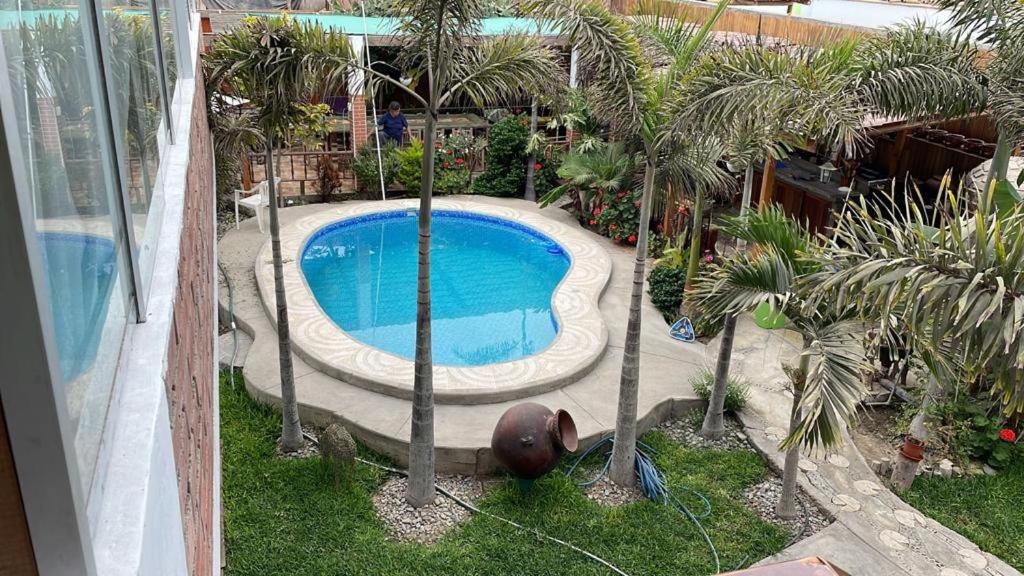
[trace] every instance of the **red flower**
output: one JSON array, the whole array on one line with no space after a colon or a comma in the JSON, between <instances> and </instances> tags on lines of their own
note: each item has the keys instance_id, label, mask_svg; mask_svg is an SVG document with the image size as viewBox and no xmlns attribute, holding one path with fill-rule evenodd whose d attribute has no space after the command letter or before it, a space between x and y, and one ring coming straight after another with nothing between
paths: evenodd
<instances>
[{"instance_id":1,"label":"red flower","mask_svg":"<svg viewBox=\"0 0 1024 576\"><path fill-rule=\"evenodd\" d=\"M616 224L612 224L608 226L610 231L614 231L617 230L618 226Z\"/></svg>"},{"instance_id":2,"label":"red flower","mask_svg":"<svg viewBox=\"0 0 1024 576\"><path fill-rule=\"evenodd\" d=\"M442 144L439 142L437 143L435 143L435 149L439 150L442 148Z\"/></svg>"},{"instance_id":3,"label":"red flower","mask_svg":"<svg viewBox=\"0 0 1024 576\"><path fill-rule=\"evenodd\" d=\"M687 214L687 210L685 206L679 206L678 211L677 209L678 214L683 215Z\"/></svg>"},{"instance_id":4,"label":"red flower","mask_svg":"<svg viewBox=\"0 0 1024 576\"><path fill-rule=\"evenodd\" d=\"M620 193L617 193L616 197L621 199L622 198L626 195L626 192L622 191L618 192Z\"/></svg>"},{"instance_id":5,"label":"red flower","mask_svg":"<svg viewBox=\"0 0 1024 576\"><path fill-rule=\"evenodd\" d=\"M464 164L465 160L464 159L460 157L461 158L456 158L455 162L457 165L461 165Z\"/></svg>"},{"instance_id":6,"label":"red flower","mask_svg":"<svg viewBox=\"0 0 1024 576\"><path fill-rule=\"evenodd\" d=\"M599 216L601 213L602 212L600 207L596 207L598 208L594 208L593 213L594 216Z\"/></svg>"},{"instance_id":7,"label":"red flower","mask_svg":"<svg viewBox=\"0 0 1024 576\"><path fill-rule=\"evenodd\" d=\"M534 169L539 171L540 170L542 169L542 165L539 163L535 163L534 168Z\"/></svg>"},{"instance_id":8,"label":"red flower","mask_svg":"<svg viewBox=\"0 0 1024 576\"><path fill-rule=\"evenodd\" d=\"M596 220L591 219L590 221L589 219L589 224L593 226L594 225L596 225Z\"/></svg>"},{"instance_id":9,"label":"red flower","mask_svg":"<svg viewBox=\"0 0 1024 576\"><path fill-rule=\"evenodd\" d=\"M641 202L642 201L638 200L633 203L636 208L640 208L641 204Z\"/></svg>"},{"instance_id":10,"label":"red flower","mask_svg":"<svg viewBox=\"0 0 1024 576\"><path fill-rule=\"evenodd\" d=\"M1000 439L1006 442L1014 442L1016 439L1016 434L1014 430L1007 428L1000 431L999 435Z\"/></svg>"},{"instance_id":11,"label":"red flower","mask_svg":"<svg viewBox=\"0 0 1024 576\"><path fill-rule=\"evenodd\" d=\"M637 239L636 235L632 234L628 236L627 241L632 244L632 243L636 243Z\"/></svg>"},{"instance_id":12,"label":"red flower","mask_svg":"<svg viewBox=\"0 0 1024 576\"><path fill-rule=\"evenodd\" d=\"M705 262L709 263L713 262L714 259L712 255L711 254L707 254L706 256L705 254Z\"/></svg>"},{"instance_id":13,"label":"red flower","mask_svg":"<svg viewBox=\"0 0 1024 576\"><path fill-rule=\"evenodd\" d=\"M446 161L442 163L444 168L448 168L450 167L450 163Z\"/></svg>"}]
</instances>

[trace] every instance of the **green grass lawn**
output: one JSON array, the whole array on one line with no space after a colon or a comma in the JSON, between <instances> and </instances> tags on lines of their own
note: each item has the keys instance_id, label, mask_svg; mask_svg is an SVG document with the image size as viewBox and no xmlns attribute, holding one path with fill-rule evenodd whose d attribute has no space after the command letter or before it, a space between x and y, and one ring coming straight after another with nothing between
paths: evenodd
<instances>
[{"instance_id":1,"label":"green grass lawn","mask_svg":"<svg viewBox=\"0 0 1024 576\"><path fill-rule=\"evenodd\" d=\"M915 482L912 489L905 496L906 501L925 514L968 538L986 551L1000 558L1018 570L1024 571L1024 542L1021 538L1024 525L1024 455L1018 448L1010 466L996 477L983 475L952 479L921 476Z\"/></svg>"},{"instance_id":2,"label":"green grass lawn","mask_svg":"<svg viewBox=\"0 0 1024 576\"><path fill-rule=\"evenodd\" d=\"M274 458L274 443L279 434L279 413L249 399L240 382L234 389L225 375L220 391L227 574L231 576L366 575L604 575L612 572L577 553L485 517L473 517L432 546L391 542L372 508L371 493L385 478L381 471L359 464L352 484L335 486L317 459L291 460ZM537 483L529 495L520 495L510 480L498 486L478 504L484 509L568 541L610 561L632 575L706 575L715 571L708 549L694 526L671 508L645 502L607 510L585 498L573 482L557 471ZM706 493L715 509L704 523L722 558L722 570L731 569L745 560L750 563L780 550L789 537L786 529L766 523L744 505L742 491L763 479L769 471L757 455L744 451L699 451L683 449L656 432L644 439L658 451L657 461L674 487L688 486Z\"/></svg>"}]
</instances>

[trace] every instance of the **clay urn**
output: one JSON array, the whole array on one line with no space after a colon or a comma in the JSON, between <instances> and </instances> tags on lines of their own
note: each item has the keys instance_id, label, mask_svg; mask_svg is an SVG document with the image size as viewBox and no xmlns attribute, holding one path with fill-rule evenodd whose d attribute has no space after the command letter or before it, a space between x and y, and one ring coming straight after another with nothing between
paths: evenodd
<instances>
[{"instance_id":1,"label":"clay urn","mask_svg":"<svg viewBox=\"0 0 1024 576\"><path fill-rule=\"evenodd\" d=\"M569 413L563 410L552 411L546 407L536 403L526 402L510 407L499 419L492 436L491 447L495 457L513 476L525 480L533 480L551 471L566 452L575 452L578 446L578 436L574 422Z\"/></svg>"}]
</instances>

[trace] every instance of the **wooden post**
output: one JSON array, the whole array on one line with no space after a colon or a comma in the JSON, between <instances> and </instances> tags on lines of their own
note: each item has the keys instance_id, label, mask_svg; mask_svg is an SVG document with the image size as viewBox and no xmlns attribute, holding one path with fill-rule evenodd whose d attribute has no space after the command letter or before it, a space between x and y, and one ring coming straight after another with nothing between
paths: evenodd
<instances>
[{"instance_id":1,"label":"wooden post","mask_svg":"<svg viewBox=\"0 0 1024 576\"><path fill-rule=\"evenodd\" d=\"M762 178L759 205L759 212L763 212L769 203L773 202L775 185L775 160L771 158L766 158L764 165L764 169L762 174Z\"/></svg>"}]
</instances>

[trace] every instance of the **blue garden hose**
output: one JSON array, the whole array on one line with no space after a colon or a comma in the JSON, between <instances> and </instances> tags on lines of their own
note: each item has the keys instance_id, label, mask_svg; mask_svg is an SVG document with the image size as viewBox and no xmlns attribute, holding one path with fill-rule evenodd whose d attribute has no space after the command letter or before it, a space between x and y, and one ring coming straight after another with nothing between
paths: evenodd
<instances>
[{"instance_id":1,"label":"blue garden hose","mask_svg":"<svg viewBox=\"0 0 1024 576\"><path fill-rule=\"evenodd\" d=\"M656 450L642 442L637 442L635 469L641 491L646 498L661 504L671 505L694 524L706 543L714 559L716 573L722 571L718 552L700 520L709 517L713 509L710 502L702 493L687 487L683 488L703 503L705 511L696 515L669 490L665 476L657 467L649 454L657 454ZM566 475L571 477L580 463L592 454L605 447L609 447L605 463L595 476L588 480L578 483L581 488L595 484L607 473L611 462L611 446L614 441L613 436L607 436L582 453L566 471Z\"/></svg>"}]
</instances>

